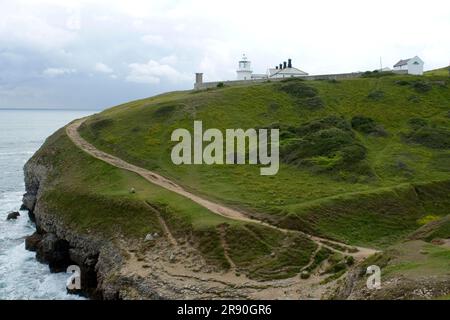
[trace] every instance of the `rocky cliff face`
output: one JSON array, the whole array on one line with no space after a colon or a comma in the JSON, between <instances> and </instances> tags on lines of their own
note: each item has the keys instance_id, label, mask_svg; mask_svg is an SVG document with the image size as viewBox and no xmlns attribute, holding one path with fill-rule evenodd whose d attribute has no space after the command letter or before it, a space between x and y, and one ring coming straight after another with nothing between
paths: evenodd
<instances>
[{"instance_id":1,"label":"rocky cliff face","mask_svg":"<svg viewBox=\"0 0 450 320\"><path fill-rule=\"evenodd\" d=\"M123 259L118 248L109 242L94 236L78 233L68 227L56 212L50 212L47 208L42 196L50 183L48 178L52 171L52 166L36 155L25 164L24 168L26 192L23 197L23 203L22 208L28 210L30 217L36 224L36 232L26 239L26 249L36 251L36 258L43 263L48 263L52 272L65 272L68 266L73 265L79 266L81 271L81 282L82 288L80 293L96 299L118 299L118 287L114 276L121 264Z\"/></svg>"}]
</instances>

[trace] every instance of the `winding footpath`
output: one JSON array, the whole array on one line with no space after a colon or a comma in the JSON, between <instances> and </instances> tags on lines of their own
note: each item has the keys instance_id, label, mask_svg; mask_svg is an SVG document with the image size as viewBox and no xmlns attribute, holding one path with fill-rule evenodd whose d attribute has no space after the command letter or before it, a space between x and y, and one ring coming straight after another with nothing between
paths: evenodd
<instances>
[{"instance_id":1,"label":"winding footpath","mask_svg":"<svg viewBox=\"0 0 450 320\"><path fill-rule=\"evenodd\" d=\"M285 233L295 232L300 233L318 244L331 250L353 256L357 260L361 260L380 251L371 248L357 247L307 234L301 231L284 229L264 222L259 220L253 219L241 212L223 205L206 199L192 193L170 180L152 171L131 164L119 158L98 149L81 137L78 131L79 127L87 118L83 118L74 121L66 127L66 132L68 136L76 146L90 155L115 167L133 172L139 175L151 183L178 194L191 200L212 212L221 216L231 219L250 223L254 223L275 229ZM357 249L357 252L352 252L352 249ZM345 248L344 252L339 248Z\"/></svg>"}]
</instances>

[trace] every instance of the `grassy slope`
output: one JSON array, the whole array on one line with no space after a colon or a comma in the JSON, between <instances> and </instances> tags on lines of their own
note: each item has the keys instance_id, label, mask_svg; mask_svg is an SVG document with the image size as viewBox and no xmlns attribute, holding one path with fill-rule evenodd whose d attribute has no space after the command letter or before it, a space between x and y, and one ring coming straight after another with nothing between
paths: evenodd
<instances>
[{"instance_id":1,"label":"grassy slope","mask_svg":"<svg viewBox=\"0 0 450 320\"><path fill-rule=\"evenodd\" d=\"M445 67L437 69L431 70L425 72L425 75L430 76L448 76L450 75L449 68L450 70L450 65L449 67Z\"/></svg>"},{"instance_id":2,"label":"grassy slope","mask_svg":"<svg viewBox=\"0 0 450 320\"><path fill-rule=\"evenodd\" d=\"M175 92L133 102L107 110L90 118L82 129L82 135L99 148L119 156L130 162L158 172L197 192L226 203L243 208L273 222L346 241L350 243L386 247L418 227L420 218L431 214L441 216L448 211L448 183L434 183L431 189L421 185L432 181L448 181L450 177L450 153L448 149L433 149L417 144L405 143L401 135L410 131L408 120L412 118L422 118L432 126L449 128L450 92L448 85L437 85L449 77L431 76L425 77L431 84L431 91L419 92L409 85L398 85L399 79L413 82L424 78L408 76L392 76L380 78L363 78L336 82L322 81L308 81L307 85L317 89L326 107L314 110L298 104L292 96L279 90L276 83L226 88L199 92ZM355 114L371 117L389 133L387 137L377 137L355 132L356 137L368 150L367 161L373 173L372 177L360 176L347 178L344 171L331 174L315 173L308 169L283 164L276 176L259 176L259 167L246 165L234 166L174 166L169 158L171 149L170 134L174 129L182 127L192 130L193 120L202 120L205 128L249 128L269 126L274 123L297 126L308 121L329 116L338 115L350 120ZM374 91L384 92L381 99L371 99L367 96Z\"/></svg>"},{"instance_id":3,"label":"grassy slope","mask_svg":"<svg viewBox=\"0 0 450 320\"><path fill-rule=\"evenodd\" d=\"M49 185L43 197L49 212L59 214L67 224L83 233L100 233L105 237L112 240L121 237L142 241L147 233L157 232L163 234L156 213L146 205L146 201L157 209L165 220L175 237L187 240L195 245L207 261L223 270L229 268L219 236L219 229L225 227L226 241L231 248L240 247L239 251L232 250L230 255L240 271L258 279L283 278L293 275L308 262L311 254L315 249L315 244L306 238L285 236L280 232L270 228L243 223L227 219L215 214L187 199L157 186L151 184L136 174L113 167L86 154L75 147L62 128L49 138L44 145L32 158L41 163L51 164L53 173L48 180ZM286 243L295 240L298 244L298 250L286 254ZM255 235L253 228L261 231L270 241L265 240ZM242 237L249 239L247 245L242 243ZM130 188L135 188L136 193L130 193Z\"/></svg>"},{"instance_id":4,"label":"grassy slope","mask_svg":"<svg viewBox=\"0 0 450 320\"><path fill-rule=\"evenodd\" d=\"M439 291L448 292L450 282L450 248L449 244L442 244L440 239L450 238L450 214L442 218L429 222L414 232L403 241L392 246L387 250L381 254L374 255L365 261L362 268L364 270L370 265L378 265L382 270L382 282L388 282L392 279L402 279L388 290L381 290L383 293L378 297L385 299L399 298L404 295L406 291L415 289L422 290L426 287ZM358 285L364 287L366 278L363 277ZM450 299L448 295L440 297L437 295L432 298Z\"/></svg>"}]
</instances>

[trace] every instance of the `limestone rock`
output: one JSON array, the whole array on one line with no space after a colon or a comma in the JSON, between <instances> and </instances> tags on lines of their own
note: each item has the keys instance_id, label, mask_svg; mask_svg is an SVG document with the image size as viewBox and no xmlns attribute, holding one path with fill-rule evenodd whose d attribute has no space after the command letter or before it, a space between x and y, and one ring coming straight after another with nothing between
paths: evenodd
<instances>
[{"instance_id":1,"label":"limestone rock","mask_svg":"<svg viewBox=\"0 0 450 320\"><path fill-rule=\"evenodd\" d=\"M7 218L7 220L16 220L20 215L20 213L16 211L14 212L12 212L8 213Z\"/></svg>"}]
</instances>

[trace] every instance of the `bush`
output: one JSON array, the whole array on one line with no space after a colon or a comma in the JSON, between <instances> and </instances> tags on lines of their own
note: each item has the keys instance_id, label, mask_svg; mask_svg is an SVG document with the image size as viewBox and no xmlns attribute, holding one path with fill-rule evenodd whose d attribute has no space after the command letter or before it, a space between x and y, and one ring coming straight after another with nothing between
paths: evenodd
<instances>
[{"instance_id":1,"label":"bush","mask_svg":"<svg viewBox=\"0 0 450 320\"><path fill-rule=\"evenodd\" d=\"M110 118L100 118L93 120L90 124L90 128L91 126L92 130L97 131L105 128L106 127L111 126L114 122L114 120Z\"/></svg>"},{"instance_id":2,"label":"bush","mask_svg":"<svg viewBox=\"0 0 450 320\"><path fill-rule=\"evenodd\" d=\"M279 86L279 90L289 94L294 98L295 98L298 106L305 107L312 110L321 108L325 105L322 99L318 96L318 92L316 88L307 85L301 81L296 80L298 79L292 78L294 80L286 81Z\"/></svg>"},{"instance_id":3,"label":"bush","mask_svg":"<svg viewBox=\"0 0 450 320\"><path fill-rule=\"evenodd\" d=\"M406 80L398 80L394 82L396 83L395 84L402 86L410 85L410 82Z\"/></svg>"},{"instance_id":4,"label":"bush","mask_svg":"<svg viewBox=\"0 0 450 320\"><path fill-rule=\"evenodd\" d=\"M216 86L218 88L223 88L225 86L223 82L219 82Z\"/></svg>"},{"instance_id":5,"label":"bush","mask_svg":"<svg viewBox=\"0 0 450 320\"><path fill-rule=\"evenodd\" d=\"M370 134L378 136L384 136L387 134L383 127L375 122L376 121L371 118L363 116L356 116L352 118L351 122L352 128L356 130L366 134Z\"/></svg>"},{"instance_id":6,"label":"bush","mask_svg":"<svg viewBox=\"0 0 450 320\"><path fill-rule=\"evenodd\" d=\"M335 127L345 131L351 132L351 127L347 121L344 118L336 116L329 116L327 117L311 121L297 128L291 128L299 135L304 135L315 132L319 130Z\"/></svg>"},{"instance_id":7,"label":"bush","mask_svg":"<svg viewBox=\"0 0 450 320\"><path fill-rule=\"evenodd\" d=\"M312 168L316 171L320 171L338 169L354 169L353 164L357 163L366 158L367 151L365 147L359 143L351 130L350 126L344 119L337 117L327 117L327 118L316 120L296 128L292 128L287 134L282 131L281 156L282 160L286 163L293 164L299 166L308 166Z\"/></svg>"},{"instance_id":8,"label":"bush","mask_svg":"<svg viewBox=\"0 0 450 320\"><path fill-rule=\"evenodd\" d=\"M176 108L176 106L172 105L164 105L158 108L154 111L154 115L157 117L163 118L167 117L171 115L175 112Z\"/></svg>"},{"instance_id":9,"label":"bush","mask_svg":"<svg viewBox=\"0 0 450 320\"><path fill-rule=\"evenodd\" d=\"M289 77L291 78L287 78L280 81L280 82L284 83L286 82L290 82L305 81L305 79L298 77Z\"/></svg>"},{"instance_id":10,"label":"bush","mask_svg":"<svg viewBox=\"0 0 450 320\"><path fill-rule=\"evenodd\" d=\"M370 133L374 131L376 126L376 122L371 118L363 116L356 116L352 118L351 123L353 129L366 133Z\"/></svg>"},{"instance_id":11,"label":"bush","mask_svg":"<svg viewBox=\"0 0 450 320\"><path fill-rule=\"evenodd\" d=\"M304 98L315 97L317 94L317 89L313 87L311 87L300 81L296 80L290 80L292 81L287 81L278 88L282 91L287 93L292 96L296 98Z\"/></svg>"},{"instance_id":12,"label":"bush","mask_svg":"<svg viewBox=\"0 0 450 320\"><path fill-rule=\"evenodd\" d=\"M414 129L418 129L422 127L428 126L428 122L425 120L421 118L412 118L408 120L408 122L409 126Z\"/></svg>"},{"instance_id":13,"label":"bush","mask_svg":"<svg viewBox=\"0 0 450 320\"><path fill-rule=\"evenodd\" d=\"M352 256L346 256L345 259L346 264L349 266L353 265L355 261L354 257Z\"/></svg>"},{"instance_id":14,"label":"bush","mask_svg":"<svg viewBox=\"0 0 450 320\"><path fill-rule=\"evenodd\" d=\"M420 102L420 98L419 97L415 95L412 95L407 98L408 100L408 101L415 103L419 103Z\"/></svg>"},{"instance_id":15,"label":"bush","mask_svg":"<svg viewBox=\"0 0 450 320\"><path fill-rule=\"evenodd\" d=\"M423 127L419 127L413 130L404 136L407 142L420 144L430 148L439 149L450 149L450 131L446 128L434 128L425 126Z\"/></svg>"},{"instance_id":16,"label":"bush","mask_svg":"<svg viewBox=\"0 0 450 320\"><path fill-rule=\"evenodd\" d=\"M380 90L376 90L371 92L370 92L367 97L372 100L377 101L382 100L384 97L384 92Z\"/></svg>"},{"instance_id":17,"label":"bush","mask_svg":"<svg viewBox=\"0 0 450 320\"><path fill-rule=\"evenodd\" d=\"M429 82L425 81L415 81L412 85L412 86L416 91L420 93L424 93L429 91L432 89L432 85Z\"/></svg>"},{"instance_id":18,"label":"bush","mask_svg":"<svg viewBox=\"0 0 450 320\"><path fill-rule=\"evenodd\" d=\"M322 99L318 96L314 96L316 97L311 97L304 99L301 100L300 103L301 104L306 106L307 108L312 109L318 109L323 108L325 104L324 103Z\"/></svg>"},{"instance_id":19,"label":"bush","mask_svg":"<svg viewBox=\"0 0 450 320\"><path fill-rule=\"evenodd\" d=\"M389 71L383 71L376 70L372 71L367 71L363 73L362 77L365 78L378 78L387 76L391 76L395 75L393 72Z\"/></svg>"}]
</instances>

